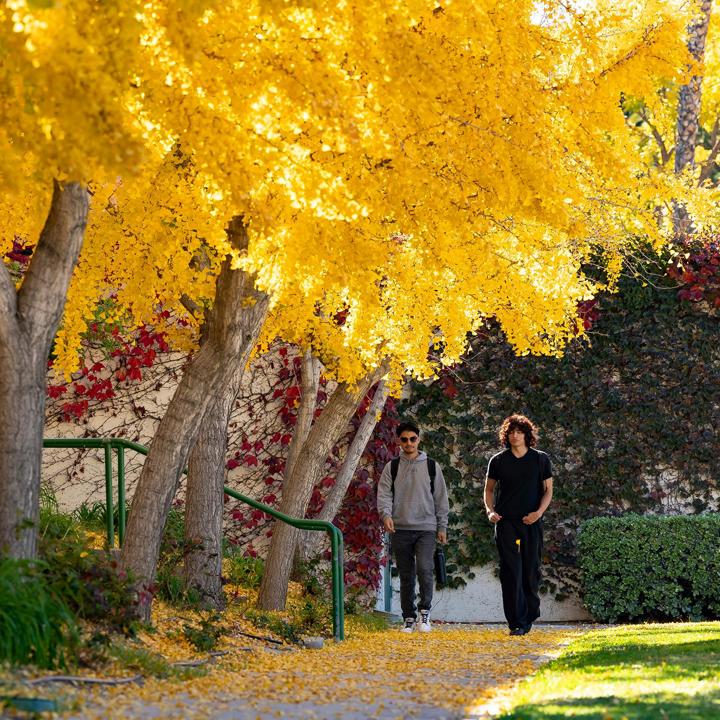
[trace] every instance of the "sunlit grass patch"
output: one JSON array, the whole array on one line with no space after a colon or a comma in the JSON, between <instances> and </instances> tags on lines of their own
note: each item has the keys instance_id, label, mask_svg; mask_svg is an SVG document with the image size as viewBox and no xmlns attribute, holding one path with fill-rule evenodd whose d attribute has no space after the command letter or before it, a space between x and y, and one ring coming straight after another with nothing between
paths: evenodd
<instances>
[{"instance_id":1,"label":"sunlit grass patch","mask_svg":"<svg viewBox=\"0 0 720 720\"><path fill-rule=\"evenodd\" d=\"M576 640L560 656L521 686L513 697L511 707L503 717L523 719L550 719L572 717L603 720L678 719L682 720L720 718L720 622L653 624L613 627L592 632Z\"/></svg>"}]
</instances>

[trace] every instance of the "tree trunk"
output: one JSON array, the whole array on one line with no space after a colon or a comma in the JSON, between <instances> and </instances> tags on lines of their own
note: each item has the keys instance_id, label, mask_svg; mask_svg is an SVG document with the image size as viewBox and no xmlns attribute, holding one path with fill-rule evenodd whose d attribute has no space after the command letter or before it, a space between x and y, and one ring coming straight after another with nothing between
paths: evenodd
<instances>
[{"instance_id":1,"label":"tree trunk","mask_svg":"<svg viewBox=\"0 0 720 720\"><path fill-rule=\"evenodd\" d=\"M322 509L316 519L330 522L334 520L339 511L363 453L377 423L377 417L384 407L388 394L388 389L383 379L378 384L370 406L363 417L336 477L335 483L328 493ZM297 544L296 563L306 562L319 554L326 539L318 532L304 531L302 541Z\"/></svg>"},{"instance_id":2,"label":"tree trunk","mask_svg":"<svg viewBox=\"0 0 720 720\"><path fill-rule=\"evenodd\" d=\"M699 123L699 117L701 105L702 75L691 76L690 82L680 88L678 104L675 145L675 173L679 174L688 167L693 168L695 164L694 159ZM698 14L688 28L688 49L696 61L702 62L705 51L705 44L711 15L712 0L699 0L698 5ZM689 215L683 206L677 203L674 207L674 226L676 234L680 235L691 231Z\"/></svg>"},{"instance_id":3,"label":"tree trunk","mask_svg":"<svg viewBox=\"0 0 720 720\"><path fill-rule=\"evenodd\" d=\"M154 580L164 525L182 473L208 407L230 382L236 368L244 365L257 339L268 310L268 295L255 290L253 278L241 270L233 270L228 257L218 277L215 302L209 316L207 339L190 363L154 436L134 494L121 559L121 566L133 576L140 592L139 616L147 620L150 616L151 594L149 590ZM242 219L236 218L228 226L228 238L235 249L245 250L248 240Z\"/></svg>"},{"instance_id":4,"label":"tree trunk","mask_svg":"<svg viewBox=\"0 0 720 720\"><path fill-rule=\"evenodd\" d=\"M321 415L313 426L293 468L292 476L285 476L280 511L292 517L304 517L315 485L319 479L331 448L339 439L356 410L359 403L371 387L386 370L382 368L370 373L353 387L341 383L334 391ZM267 610L282 610L285 606L289 580L300 531L290 525L276 521L273 528L273 534L266 561L264 574L258 598L258 607Z\"/></svg>"},{"instance_id":5,"label":"tree trunk","mask_svg":"<svg viewBox=\"0 0 720 720\"><path fill-rule=\"evenodd\" d=\"M185 534L186 551L184 568L185 588L198 592L201 605L208 608L223 609L225 602L221 581L222 565L223 493L226 476L227 431L230 414L242 380L242 371L236 373L227 391L211 403L202 421L195 445L190 455L186 487Z\"/></svg>"},{"instance_id":6,"label":"tree trunk","mask_svg":"<svg viewBox=\"0 0 720 720\"><path fill-rule=\"evenodd\" d=\"M55 182L49 213L21 287L17 292L6 267L0 262L0 443L0 554L16 558L32 558L36 555L39 514L39 497L46 388L47 361L53 340L64 310L69 284L81 250L89 207L89 196L86 188L78 183L69 183L63 186Z\"/></svg>"}]
</instances>

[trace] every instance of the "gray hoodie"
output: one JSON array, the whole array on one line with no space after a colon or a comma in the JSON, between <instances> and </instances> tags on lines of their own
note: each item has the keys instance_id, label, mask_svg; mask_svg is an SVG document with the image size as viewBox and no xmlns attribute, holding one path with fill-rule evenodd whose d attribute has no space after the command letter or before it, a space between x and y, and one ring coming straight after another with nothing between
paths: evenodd
<instances>
[{"instance_id":1,"label":"gray hoodie","mask_svg":"<svg viewBox=\"0 0 720 720\"><path fill-rule=\"evenodd\" d=\"M427 454L421 451L415 459L409 460L401 454L395 484L394 503L392 493L391 463L386 464L379 481L377 493L377 506L381 519L392 517L396 529L435 531L446 531L449 507L446 485L440 464L436 463L436 475L434 485L434 496L431 492L431 484L427 464Z\"/></svg>"}]
</instances>

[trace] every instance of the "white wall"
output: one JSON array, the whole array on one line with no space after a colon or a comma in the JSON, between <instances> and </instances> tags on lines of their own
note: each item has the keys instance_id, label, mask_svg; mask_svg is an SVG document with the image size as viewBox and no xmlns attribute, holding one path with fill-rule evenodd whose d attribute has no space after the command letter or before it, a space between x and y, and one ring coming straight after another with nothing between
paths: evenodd
<instances>
[{"instance_id":1,"label":"white wall","mask_svg":"<svg viewBox=\"0 0 720 720\"><path fill-rule=\"evenodd\" d=\"M469 580L464 588L435 590L431 615L434 619L454 622L505 622L502 607L500 583L495 574L491 564L474 570L476 578ZM585 621L591 619L576 597L562 602L555 601L549 594L541 597L541 621ZM401 616L399 589L399 578L395 577L392 581L393 591L391 613ZM378 607L383 608L379 602Z\"/></svg>"}]
</instances>

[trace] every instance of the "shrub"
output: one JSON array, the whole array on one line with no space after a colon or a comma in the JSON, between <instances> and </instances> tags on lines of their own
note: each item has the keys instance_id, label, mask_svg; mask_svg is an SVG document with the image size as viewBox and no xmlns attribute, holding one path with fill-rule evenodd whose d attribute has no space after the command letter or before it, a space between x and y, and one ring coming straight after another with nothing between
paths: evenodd
<instances>
[{"instance_id":1,"label":"shrub","mask_svg":"<svg viewBox=\"0 0 720 720\"><path fill-rule=\"evenodd\" d=\"M119 569L115 554L105 549L99 550L91 547L91 541L82 530L75 516L61 512L51 491L45 491L41 502L40 541L39 552L44 562L41 567L42 578L46 586L56 597L60 598L77 617L102 623L112 630L130 633L134 631L137 598L130 579Z\"/></svg>"},{"instance_id":2,"label":"shrub","mask_svg":"<svg viewBox=\"0 0 720 720\"><path fill-rule=\"evenodd\" d=\"M585 605L596 619L603 622L653 620L720 619L720 514L689 516L647 516L631 515L615 518L594 518L582 524L578 539L582 587Z\"/></svg>"},{"instance_id":3,"label":"shrub","mask_svg":"<svg viewBox=\"0 0 720 720\"><path fill-rule=\"evenodd\" d=\"M0 660L15 664L33 664L43 668L65 667L72 662L79 644L79 634L75 619L67 604L48 584L43 573L47 566L42 562L32 563L8 559L0 559Z\"/></svg>"}]
</instances>

